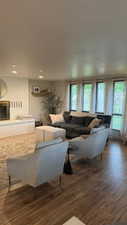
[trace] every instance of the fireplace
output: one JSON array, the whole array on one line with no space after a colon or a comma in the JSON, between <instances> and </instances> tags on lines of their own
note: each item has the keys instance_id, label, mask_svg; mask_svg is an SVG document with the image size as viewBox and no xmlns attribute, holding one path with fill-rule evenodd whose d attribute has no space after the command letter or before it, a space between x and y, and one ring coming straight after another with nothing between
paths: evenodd
<instances>
[{"instance_id":1,"label":"fireplace","mask_svg":"<svg viewBox=\"0 0 127 225\"><path fill-rule=\"evenodd\" d=\"M0 101L0 120L9 120L10 118L10 102L8 101Z\"/></svg>"}]
</instances>

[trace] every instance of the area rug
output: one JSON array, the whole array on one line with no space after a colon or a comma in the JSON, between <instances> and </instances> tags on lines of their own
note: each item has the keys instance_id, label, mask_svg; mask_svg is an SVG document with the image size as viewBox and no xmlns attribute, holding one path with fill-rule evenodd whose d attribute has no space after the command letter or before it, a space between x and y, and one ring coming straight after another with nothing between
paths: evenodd
<instances>
[{"instance_id":1,"label":"area rug","mask_svg":"<svg viewBox=\"0 0 127 225\"><path fill-rule=\"evenodd\" d=\"M77 217L73 217L70 219L65 223L62 225L86 225L84 223L80 221Z\"/></svg>"},{"instance_id":2,"label":"area rug","mask_svg":"<svg viewBox=\"0 0 127 225\"><path fill-rule=\"evenodd\" d=\"M10 158L21 156L28 154L32 152L34 152L36 144L36 137L35 133L31 133L33 134L29 134L19 135L17 136L0 139L0 190L7 187L8 185L8 181L7 166L6 161L9 157Z\"/></svg>"}]
</instances>

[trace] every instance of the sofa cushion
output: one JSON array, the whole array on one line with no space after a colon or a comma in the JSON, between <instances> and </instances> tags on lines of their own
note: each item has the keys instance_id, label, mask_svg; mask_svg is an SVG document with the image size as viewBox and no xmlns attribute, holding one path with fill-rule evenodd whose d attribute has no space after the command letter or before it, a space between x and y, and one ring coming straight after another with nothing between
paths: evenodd
<instances>
[{"instance_id":1,"label":"sofa cushion","mask_svg":"<svg viewBox=\"0 0 127 225\"><path fill-rule=\"evenodd\" d=\"M75 128L75 132L78 132L76 133L80 135L85 134L90 134L91 130L90 128L86 127L77 127L79 128Z\"/></svg>"},{"instance_id":2,"label":"sofa cushion","mask_svg":"<svg viewBox=\"0 0 127 225\"><path fill-rule=\"evenodd\" d=\"M64 127L66 123L64 122L57 122L53 124L51 124L51 126L60 128L64 128Z\"/></svg>"},{"instance_id":3,"label":"sofa cushion","mask_svg":"<svg viewBox=\"0 0 127 225\"><path fill-rule=\"evenodd\" d=\"M95 117L85 116L87 117L80 117L72 116L71 123L73 124L77 124L85 127L89 127L87 126L91 123L92 119L93 121Z\"/></svg>"},{"instance_id":4,"label":"sofa cushion","mask_svg":"<svg viewBox=\"0 0 127 225\"><path fill-rule=\"evenodd\" d=\"M65 111L63 114L64 119L65 123L70 123L70 122L72 118L72 116L71 116L69 111Z\"/></svg>"},{"instance_id":5,"label":"sofa cushion","mask_svg":"<svg viewBox=\"0 0 127 225\"><path fill-rule=\"evenodd\" d=\"M102 120L102 124L106 125L104 126L106 127L110 127L112 116L110 115L102 115L98 114L97 117L97 118Z\"/></svg>"},{"instance_id":6,"label":"sofa cushion","mask_svg":"<svg viewBox=\"0 0 127 225\"><path fill-rule=\"evenodd\" d=\"M52 124L53 127L57 127L65 129L70 128L68 129L72 129L76 128L81 127L81 125L68 123L61 122L59 123Z\"/></svg>"},{"instance_id":7,"label":"sofa cushion","mask_svg":"<svg viewBox=\"0 0 127 225\"><path fill-rule=\"evenodd\" d=\"M85 125L85 117L80 117L72 116L71 123L72 124Z\"/></svg>"},{"instance_id":8,"label":"sofa cushion","mask_svg":"<svg viewBox=\"0 0 127 225\"><path fill-rule=\"evenodd\" d=\"M84 117L85 119L85 127L88 127L91 122L96 118L94 117L87 116L89 117Z\"/></svg>"},{"instance_id":9,"label":"sofa cushion","mask_svg":"<svg viewBox=\"0 0 127 225\"><path fill-rule=\"evenodd\" d=\"M70 114L71 116L80 117L90 117L88 116L93 117L95 118L96 116L96 114L94 114L86 112L81 112L75 111L77 112L71 111Z\"/></svg>"},{"instance_id":10,"label":"sofa cushion","mask_svg":"<svg viewBox=\"0 0 127 225\"><path fill-rule=\"evenodd\" d=\"M80 128L82 126L78 124L64 124L64 128L67 129L65 128L71 129Z\"/></svg>"}]
</instances>

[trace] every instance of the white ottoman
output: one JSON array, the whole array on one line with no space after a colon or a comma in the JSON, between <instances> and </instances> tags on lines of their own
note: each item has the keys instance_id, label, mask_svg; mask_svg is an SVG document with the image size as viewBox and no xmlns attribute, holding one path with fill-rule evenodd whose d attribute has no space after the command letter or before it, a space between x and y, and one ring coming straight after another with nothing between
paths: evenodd
<instances>
[{"instance_id":1,"label":"white ottoman","mask_svg":"<svg viewBox=\"0 0 127 225\"><path fill-rule=\"evenodd\" d=\"M73 217L65 223L62 225L85 225L85 224L81 222L78 218L74 217Z\"/></svg>"},{"instance_id":2,"label":"white ottoman","mask_svg":"<svg viewBox=\"0 0 127 225\"><path fill-rule=\"evenodd\" d=\"M44 141L44 142L52 140L57 138L60 137L63 139L65 139L66 133L66 131L65 130L61 128L57 128L50 126L39 126L41 127L36 127L36 131L37 139L38 142Z\"/></svg>"}]
</instances>

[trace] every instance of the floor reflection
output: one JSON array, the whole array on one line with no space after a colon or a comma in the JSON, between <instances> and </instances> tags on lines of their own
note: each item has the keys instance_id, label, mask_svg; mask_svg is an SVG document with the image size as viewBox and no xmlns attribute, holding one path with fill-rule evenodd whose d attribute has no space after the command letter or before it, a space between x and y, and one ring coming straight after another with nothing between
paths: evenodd
<instances>
[{"instance_id":1,"label":"floor reflection","mask_svg":"<svg viewBox=\"0 0 127 225\"><path fill-rule=\"evenodd\" d=\"M114 143L109 147L108 162L107 160L108 164L107 165L109 174L108 174L113 180L111 181L118 182L123 181L123 180L125 177L125 170L126 172L125 168L126 160L124 151L122 149L120 144L118 143Z\"/></svg>"}]
</instances>

